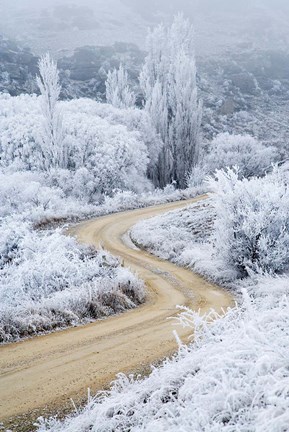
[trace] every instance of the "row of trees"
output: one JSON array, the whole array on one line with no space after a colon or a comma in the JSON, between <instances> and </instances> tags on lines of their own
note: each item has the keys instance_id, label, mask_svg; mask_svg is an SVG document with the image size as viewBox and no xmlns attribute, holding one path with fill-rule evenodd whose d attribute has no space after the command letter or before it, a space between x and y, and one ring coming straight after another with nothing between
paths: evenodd
<instances>
[{"instance_id":1,"label":"row of trees","mask_svg":"<svg viewBox=\"0 0 289 432\"><path fill-rule=\"evenodd\" d=\"M194 50L194 37L192 25L179 14L169 28L161 25L149 33L147 40L147 47L148 53L139 78L141 92L143 97L143 108L150 118L151 123L162 142L162 146L153 169L149 169L149 176L156 186L164 187L168 183L175 182L178 187L185 187L187 175L190 170L199 160L200 128L202 112L201 105L198 100L196 81L196 70ZM64 167L66 162L65 148L63 144L62 117L57 105L61 89L59 82L59 76L55 62L47 54L39 61L39 68L40 76L36 79L42 95L41 107L44 119L43 132L41 139L41 145L43 154L44 168L55 167ZM106 92L107 102L118 108L131 108L136 106L136 96L129 86L128 74L121 64L120 69L109 72L106 83Z\"/></svg>"},{"instance_id":2,"label":"row of trees","mask_svg":"<svg viewBox=\"0 0 289 432\"><path fill-rule=\"evenodd\" d=\"M149 33L147 39L147 54L139 78L138 95L131 87L127 71L122 66L109 72L106 81L106 99L111 106L121 111L127 119L125 123L129 130L137 130L147 147L150 161L147 167L147 176L158 188L172 183L181 188L195 185L217 169L239 165L241 176L263 175L267 167L276 160L276 149L264 146L250 136L238 136L223 134L215 138L211 144L208 154L200 151L200 131L202 116L202 105L198 98L194 44L194 33L192 25L181 15L177 15L171 26L160 25ZM44 122L39 141L41 145L44 169L67 167L68 156L63 131L63 117L57 106L61 90L57 66L47 53L39 62L40 76L36 79L42 95L41 106Z\"/></svg>"},{"instance_id":3,"label":"row of trees","mask_svg":"<svg viewBox=\"0 0 289 432\"><path fill-rule=\"evenodd\" d=\"M178 187L185 187L187 175L193 166L197 164L199 156L200 138L200 129L202 114L201 104L198 100L198 95L196 81L196 70L194 46L194 34L192 24L181 15L177 15L171 27L160 25L149 33L147 40L147 56L140 75L140 87L144 102L143 107L150 117L153 125L162 140L163 144L155 169L151 173L151 178L155 185L162 187L174 181ZM136 98L129 86L127 74L122 67L109 73L106 85L108 102L119 108L128 108L135 105Z\"/></svg>"}]
</instances>

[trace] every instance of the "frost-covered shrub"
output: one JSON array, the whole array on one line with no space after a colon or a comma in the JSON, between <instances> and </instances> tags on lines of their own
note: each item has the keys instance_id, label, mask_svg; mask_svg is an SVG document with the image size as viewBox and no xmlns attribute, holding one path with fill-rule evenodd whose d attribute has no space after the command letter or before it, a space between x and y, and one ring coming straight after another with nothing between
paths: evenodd
<instances>
[{"instance_id":1,"label":"frost-covered shrub","mask_svg":"<svg viewBox=\"0 0 289 432\"><path fill-rule=\"evenodd\" d=\"M96 211L96 207L88 204L84 201L76 200L73 196L67 197L62 188L58 187L52 183L52 173L48 174L39 172L34 172L21 171L17 172L0 172L0 201L2 205L0 207L0 219L12 215L18 215L20 220L24 219L36 223L51 219L70 218L91 215ZM62 184L66 185L66 181Z\"/></svg>"},{"instance_id":2,"label":"frost-covered shrub","mask_svg":"<svg viewBox=\"0 0 289 432\"><path fill-rule=\"evenodd\" d=\"M131 230L130 234L134 242L163 259L169 260L180 265L190 266L194 258L195 263L202 252L202 245L209 241L215 215L210 200L205 201L191 205L183 209L170 212L166 214L143 220L136 224Z\"/></svg>"},{"instance_id":3,"label":"frost-covered shrub","mask_svg":"<svg viewBox=\"0 0 289 432\"><path fill-rule=\"evenodd\" d=\"M23 95L16 97L7 96L0 93L0 167L13 166L14 170L25 169L40 168L42 164L42 158L41 149L35 141L35 137L39 135L41 128L41 117L39 99L35 96Z\"/></svg>"},{"instance_id":4,"label":"frost-covered shrub","mask_svg":"<svg viewBox=\"0 0 289 432\"><path fill-rule=\"evenodd\" d=\"M188 186L195 186L203 182L206 176L220 169L238 167L240 176L241 177L249 178L253 176L263 176L265 173L277 159L277 149L272 146L265 146L256 139L249 135L231 135L228 133L221 133L211 143L208 149L208 153L203 156L202 162L198 166L194 167L189 177L188 182Z\"/></svg>"},{"instance_id":5,"label":"frost-covered shrub","mask_svg":"<svg viewBox=\"0 0 289 432\"><path fill-rule=\"evenodd\" d=\"M103 194L111 194L114 189L131 189L139 192L143 190L148 160L147 150L138 133L128 131L125 126L117 125L112 125L107 120L87 114L78 113L74 114L68 108L65 119L66 134L72 139L69 162L73 169L86 168L93 176L96 190Z\"/></svg>"},{"instance_id":6,"label":"frost-covered shrub","mask_svg":"<svg viewBox=\"0 0 289 432\"><path fill-rule=\"evenodd\" d=\"M126 126L129 131L136 131L140 134L141 140L145 145L147 149L149 158L149 169L153 169L158 160L159 154L163 145L162 141L156 132L153 126L150 118L146 111L134 108L120 109L108 104L98 103L88 99L78 99L69 104L69 110L74 113L81 112L90 116L95 116L100 117L105 120L114 125L121 125Z\"/></svg>"},{"instance_id":7,"label":"frost-covered shrub","mask_svg":"<svg viewBox=\"0 0 289 432\"><path fill-rule=\"evenodd\" d=\"M5 265L6 266L10 264L18 265L20 258L19 254L20 244L23 238L27 235L28 229L29 224L22 222L20 218L11 218L5 221L5 226L2 222L1 230L0 243L0 270L3 270Z\"/></svg>"},{"instance_id":8,"label":"frost-covered shrub","mask_svg":"<svg viewBox=\"0 0 289 432\"><path fill-rule=\"evenodd\" d=\"M288 183L282 174L275 171L263 178L239 179L238 172L231 170L226 171L219 171L216 175L215 181L210 182L211 187L216 193L212 196L217 216L215 223L214 243L216 256L223 261L224 266L233 269L238 276L245 276L253 272L281 273L287 270L289 265L289 192Z\"/></svg>"},{"instance_id":9,"label":"frost-covered shrub","mask_svg":"<svg viewBox=\"0 0 289 432\"><path fill-rule=\"evenodd\" d=\"M4 173L0 173L0 200L3 204L0 209L0 217L8 216L15 213L18 214L23 213L27 211L31 211L32 208L41 207L43 211L51 206L58 204L60 200L65 197L64 196L60 189L54 189L44 185L45 183L45 178L41 173L26 172Z\"/></svg>"},{"instance_id":10,"label":"frost-covered shrub","mask_svg":"<svg viewBox=\"0 0 289 432\"><path fill-rule=\"evenodd\" d=\"M203 163L199 163L192 168L187 177L187 186L190 187L198 187L204 184L205 179L208 174L207 167L205 167Z\"/></svg>"},{"instance_id":11,"label":"frost-covered shrub","mask_svg":"<svg viewBox=\"0 0 289 432\"><path fill-rule=\"evenodd\" d=\"M28 223L22 223L17 219L10 219L6 224L2 224L0 246L0 342L9 342L24 337L59 328L83 323L132 308L144 301L144 286L129 270L123 268L118 260L105 251L99 251L78 245L74 239L64 236L58 231L51 233L41 233L32 230Z\"/></svg>"},{"instance_id":12,"label":"frost-covered shrub","mask_svg":"<svg viewBox=\"0 0 289 432\"><path fill-rule=\"evenodd\" d=\"M40 109L41 99L34 96L21 96L13 98L0 95L0 167L11 172L20 170L46 172L49 185L49 175L52 175L52 184L63 190L66 196L73 196L87 203L96 202L105 195L112 195L115 189L131 190L138 193L151 189L151 185L146 176L149 160L149 153L153 154L152 147L148 148L151 141L155 142L151 132L146 133L150 128L140 116L140 121L134 120L127 120L119 123L110 119L109 113L106 118L97 114L102 111L98 103L91 101L90 105L86 100L65 102L59 103L59 109L62 113L61 140L61 147L65 154L60 163L53 162L49 163L48 149L44 155L43 144L43 116ZM136 110L126 110L126 117L135 117ZM56 178L61 178L66 170L67 181L64 183ZM115 110L110 106L108 113ZM54 159L58 157L54 154Z\"/></svg>"}]
</instances>

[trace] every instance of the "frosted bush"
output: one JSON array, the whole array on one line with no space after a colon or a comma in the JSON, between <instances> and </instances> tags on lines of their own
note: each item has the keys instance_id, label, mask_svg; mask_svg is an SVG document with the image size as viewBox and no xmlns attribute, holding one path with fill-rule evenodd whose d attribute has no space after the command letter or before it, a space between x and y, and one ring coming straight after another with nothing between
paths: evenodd
<instances>
[{"instance_id":1,"label":"frosted bush","mask_svg":"<svg viewBox=\"0 0 289 432\"><path fill-rule=\"evenodd\" d=\"M96 211L96 207L88 204L84 201L77 200L73 197L67 197L64 190L53 183L53 177L51 172L48 177L46 173L21 171L17 172L0 172L0 202L3 203L0 209L0 223L2 218L12 215L18 215L20 219L31 221L38 223L48 220L55 220L63 218L70 218L91 215ZM64 183L66 188L68 182L66 177ZM69 179L72 180L69 174Z\"/></svg>"},{"instance_id":2,"label":"frosted bush","mask_svg":"<svg viewBox=\"0 0 289 432\"><path fill-rule=\"evenodd\" d=\"M277 148L270 146L265 146L249 135L231 135L228 133L224 133L219 135L213 140L209 149L209 153L205 160L205 162L210 170L211 173L217 169L238 166L240 177L246 177L259 176L263 175L266 169L270 169L271 164L275 159L277 155Z\"/></svg>"},{"instance_id":3,"label":"frosted bush","mask_svg":"<svg viewBox=\"0 0 289 432\"><path fill-rule=\"evenodd\" d=\"M99 251L78 245L74 239L62 235L59 230L53 233L40 233L32 230L28 223L21 224L20 220L11 220L1 227L0 256L0 342L9 342L20 338L55 329L72 325L76 325L132 308L144 301L144 286L129 270L122 268L118 259L113 257L105 251Z\"/></svg>"},{"instance_id":4,"label":"frosted bush","mask_svg":"<svg viewBox=\"0 0 289 432\"><path fill-rule=\"evenodd\" d=\"M98 103L88 99L81 99L79 100L74 100L72 104L69 105L69 111L76 113L80 111L86 115L100 117L105 120L114 125L121 125L126 126L129 131L136 131L140 134L141 140L145 145L148 151L150 168L153 168L157 162L159 154L163 144L160 138L155 131L149 116L145 111L134 108L118 109L108 104Z\"/></svg>"},{"instance_id":5,"label":"frosted bush","mask_svg":"<svg viewBox=\"0 0 289 432\"><path fill-rule=\"evenodd\" d=\"M198 185L205 181L206 176L215 172L216 170L229 168L238 167L240 178L244 177L249 178L253 176L262 176L270 169L272 164L278 159L277 149L272 146L266 146L250 135L231 135L228 133L221 133L213 140L208 148L207 153L203 154L202 162L193 168L188 178L188 183L189 187Z\"/></svg>"},{"instance_id":6,"label":"frosted bush","mask_svg":"<svg viewBox=\"0 0 289 432\"><path fill-rule=\"evenodd\" d=\"M230 170L226 172L220 170L216 175L216 181L210 181L211 188L216 192L213 196L213 203L217 216L215 223L214 245L216 254L223 264L235 271L238 276L248 276L251 272L258 273L281 273L288 270L289 260L289 194L288 183L284 176L275 171L263 178L256 178L240 180L237 171Z\"/></svg>"},{"instance_id":7,"label":"frosted bush","mask_svg":"<svg viewBox=\"0 0 289 432\"><path fill-rule=\"evenodd\" d=\"M15 171L22 169L40 168L42 161L41 149L37 145L34 138L40 133L41 125L41 118L39 101L36 96L23 95L16 97L7 96L0 93L0 167L13 166Z\"/></svg>"},{"instance_id":8,"label":"frosted bush","mask_svg":"<svg viewBox=\"0 0 289 432\"><path fill-rule=\"evenodd\" d=\"M34 96L5 97L0 94L0 167L11 172L22 171L46 172L48 179L51 174L54 184L65 191L66 196L72 196L88 203L96 203L105 195L113 195L115 189L133 190L136 194L152 188L146 177L149 162L149 153L154 159L151 141L157 142L149 131L151 127L144 122L141 116L136 116L134 110L127 110L121 117L128 118L119 124L114 120L110 120L113 116L113 107L109 108L107 118L99 115L100 108L96 102L87 103L86 100L65 102L58 104L61 111L61 154L65 154L60 163L56 161L57 157L55 151L51 152L43 149L44 144L43 127L44 122L40 107L42 98ZM66 170L67 183L56 182L57 176L62 177Z\"/></svg>"},{"instance_id":9,"label":"frosted bush","mask_svg":"<svg viewBox=\"0 0 289 432\"><path fill-rule=\"evenodd\" d=\"M110 194L115 188L130 189L140 192L143 190L138 190L138 184L144 185L146 172L148 161L147 151L139 136L136 132L129 132L126 127L119 125L112 125L106 120L97 117L79 113L75 114L69 113L68 109L65 126L68 136L72 137L72 142L70 163L75 170L84 167L92 173L95 183L95 188L102 194Z\"/></svg>"}]
</instances>

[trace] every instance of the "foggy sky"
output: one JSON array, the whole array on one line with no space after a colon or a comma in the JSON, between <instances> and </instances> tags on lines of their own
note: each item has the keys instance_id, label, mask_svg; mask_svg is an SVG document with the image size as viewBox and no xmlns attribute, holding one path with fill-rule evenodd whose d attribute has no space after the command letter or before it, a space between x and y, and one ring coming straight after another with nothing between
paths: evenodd
<instances>
[{"instance_id":1,"label":"foggy sky","mask_svg":"<svg viewBox=\"0 0 289 432\"><path fill-rule=\"evenodd\" d=\"M181 10L191 19L195 26L199 52L210 53L220 48L232 47L239 43L249 43L253 45L275 47L286 49L289 38L289 0L83 0L79 1L71 0L0 0L0 33L18 40L31 46L34 51L39 52L47 50L70 50L83 45L110 45L116 41L133 42L143 47L147 28L161 21L169 20L172 15Z\"/></svg>"}]
</instances>

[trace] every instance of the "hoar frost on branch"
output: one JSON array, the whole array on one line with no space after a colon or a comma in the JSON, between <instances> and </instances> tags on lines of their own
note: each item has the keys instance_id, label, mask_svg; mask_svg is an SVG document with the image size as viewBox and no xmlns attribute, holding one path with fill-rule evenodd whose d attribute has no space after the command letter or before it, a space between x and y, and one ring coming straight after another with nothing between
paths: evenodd
<instances>
[{"instance_id":1,"label":"hoar frost on branch","mask_svg":"<svg viewBox=\"0 0 289 432\"><path fill-rule=\"evenodd\" d=\"M117 189L129 190L139 193L151 189L151 185L146 176L148 165L153 166L156 159L154 150L159 144L158 137L149 129L150 123L143 111L133 109L121 110L108 105L85 99L69 101L60 101L59 106L63 115L62 128L66 152L64 168L49 163L49 157L44 158L47 163L46 169L43 164L44 155L42 149L42 141L38 139L43 129L43 118L40 105L42 97L30 96L26 95L14 98L0 95L0 168L13 172L22 171L43 173L46 178L46 186L59 187L64 193L66 197L80 199L85 204L96 204L106 196L112 196Z\"/></svg>"},{"instance_id":2,"label":"hoar frost on branch","mask_svg":"<svg viewBox=\"0 0 289 432\"><path fill-rule=\"evenodd\" d=\"M39 60L39 72L40 74L37 78L37 83L41 93L41 108L44 119L43 124L43 129L39 137L40 142L43 155L43 165L46 170L57 167L62 168L66 167L66 156L65 152L62 119L62 115L58 108L58 102L61 90L61 87L59 81L59 74L56 63L55 63L48 53Z\"/></svg>"},{"instance_id":3,"label":"hoar frost on branch","mask_svg":"<svg viewBox=\"0 0 289 432\"><path fill-rule=\"evenodd\" d=\"M237 277L245 277L254 273L267 274L279 274L289 270L289 222L288 218L289 208L288 174L275 169L272 174L269 174L263 178L256 178L240 180L238 171L229 169L226 171L218 171L214 179L210 181L211 189L216 192L212 197L216 213L214 240L215 253L224 266L235 271Z\"/></svg>"},{"instance_id":4,"label":"hoar frost on branch","mask_svg":"<svg viewBox=\"0 0 289 432\"><path fill-rule=\"evenodd\" d=\"M140 77L140 83L145 101L145 108L152 118L154 126L164 142L164 147L160 154L159 159L157 176L159 185L163 186L170 182L175 181L179 187L184 187L186 183L186 176L192 167L198 162L200 138L200 129L202 113L201 104L198 100L196 80L196 70L194 48L194 34L192 24L181 15L177 15L170 29L160 25L148 35L147 42L148 53Z\"/></svg>"},{"instance_id":5,"label":"hoar frost on branch","mask_svg":"<svg viewBox=\"0 0 289 432\"><path fill-rule=\"evenodd\" d=\"M238 172L240 177L250 178L254 176L264 176L268 170L270 170L272 164L278 160L278 154L277 149L273 146L265 145L254 137L248 134L240 135L234 135L227 133L221 133L214 138L210 144L207 151L201 155L199 164L193 168L189 176L188 185L193 186L203 182L207 176L213 174L216 170L230 168L238 166Z\"/></svg>"},{"instance_id":6,"label":"hoar frost on branch","mask_svg":"<svg viewBox=\"0 0 289 432\"><path fill-rule=\"evenodd\" d=\"M84 324L91 321L109 316L135 307L143 302L145 298L143 283L127 269L122 268L120 261L104 251L79 245L75 239L63 235L60 231L43 233L32 229L31 224L21 220L21 214L13 217L7 217L1 226L2 236L0 240L0 344L74 325Z\"/></svg>"},{"instance_id":7,"label":"hoar frost on branch","mask_svg":"<svg viewBox=\"0 0 289 432\"><path fill-rule=\"evenodd\" d=\"M136 101L136 97L132 90L131 90L129 86L128 73L121 64L119 68L109 72L106 82L106 98L108 103L117 108L127 108L134 107Z\"/></svg>"}]
</instances>

